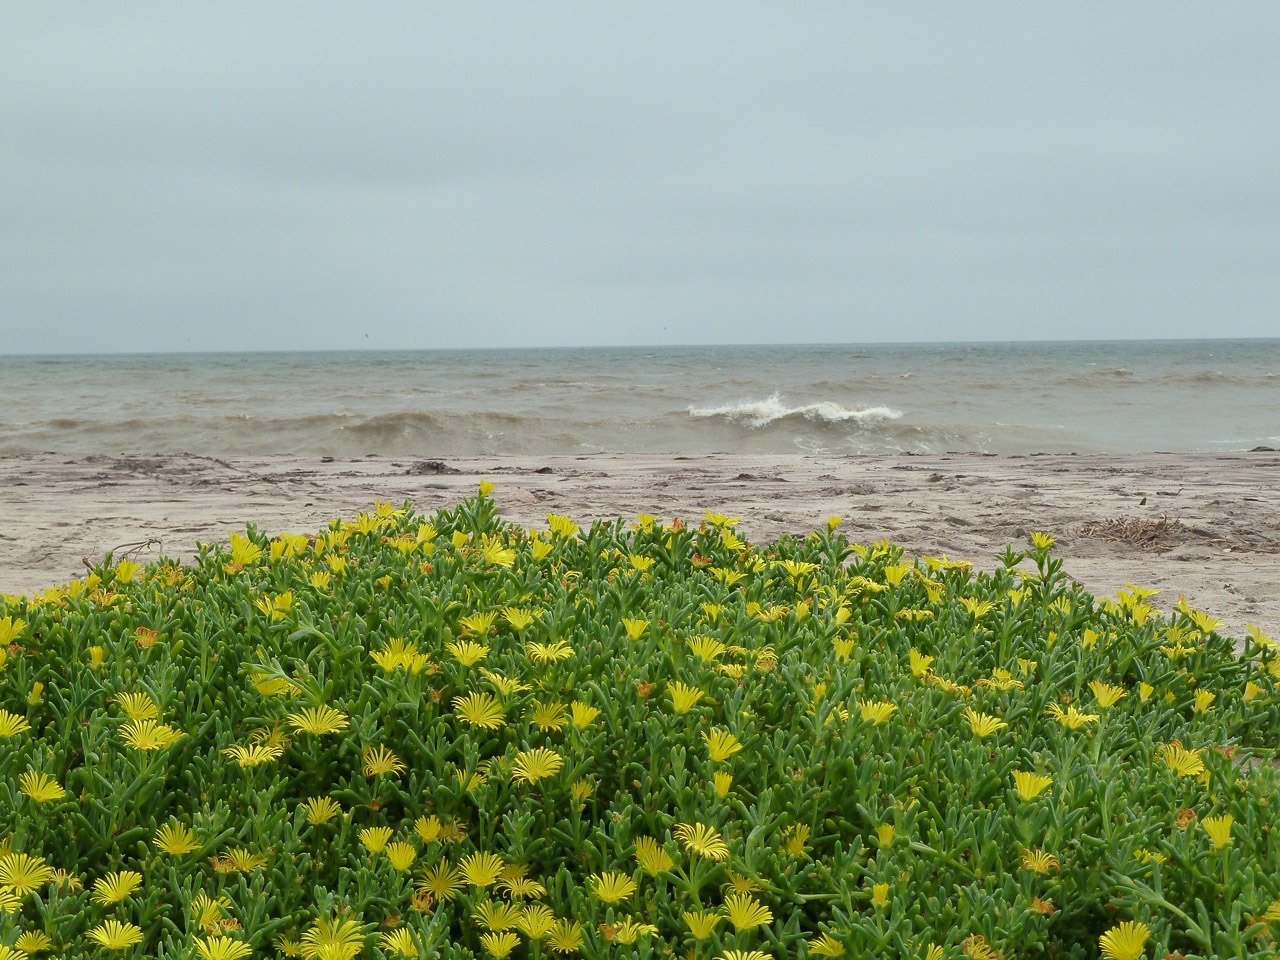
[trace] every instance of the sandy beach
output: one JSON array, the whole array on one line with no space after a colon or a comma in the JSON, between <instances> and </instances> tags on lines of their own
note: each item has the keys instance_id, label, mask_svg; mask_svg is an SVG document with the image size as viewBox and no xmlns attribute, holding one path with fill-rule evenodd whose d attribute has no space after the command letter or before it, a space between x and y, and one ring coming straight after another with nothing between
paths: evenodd
<instances>
[{"instance_id":1,"label":"sandy beach","mask_svg":"<svg viewBox=\"0 0 1280 960\"><path fill-rule=\"evenodd\" d=\"M567 514L579 522L640 512L696 519L708 508L743 518L740 531L755 543L815 528L831 515L843 516L849 537L863 542L887 537L917 554L944 554L988 568L1006 543L1023 543L1029 529L1053 533L1067 572L1095 595L1111 594L1129 582L1159 589L1156 602L1166 609L1180 597L1222 619L1224 631L1239 637L1249 622L1280 635L1280 452L1263 451L1219 456L1164 454L1113 456L1036 455L1003 457L959 454L858 457L713 455L692 457L636 455L426 458L209 457L193 455L77 456L50 454L0 457L0 593L27 593L76 576L108 550L140 560L189 558L198 541L220 541L249 522L268 532L312 532L334 516L351 516L377 499L410 502L425 513L472 493L481 479L491 480L504 515L527 526L545 526L546 513Z\"/></svg>"}]
</instances>

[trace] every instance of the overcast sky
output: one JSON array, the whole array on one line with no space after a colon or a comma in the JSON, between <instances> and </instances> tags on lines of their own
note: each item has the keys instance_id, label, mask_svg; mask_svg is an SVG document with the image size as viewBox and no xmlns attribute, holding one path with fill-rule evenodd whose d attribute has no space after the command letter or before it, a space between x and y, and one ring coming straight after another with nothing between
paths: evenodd
<instances>
[{"instance_id":1,"label":"overcast sky","mask_svg":"<svg viewBox=\"0 0 1280 960\"><path fill-rule=\"evenodd\" d=\"M148 3L5 3L0 14L0 352L378 348L1280 335L1280 3L684 3Z\"/></svg>"}]
</instances>

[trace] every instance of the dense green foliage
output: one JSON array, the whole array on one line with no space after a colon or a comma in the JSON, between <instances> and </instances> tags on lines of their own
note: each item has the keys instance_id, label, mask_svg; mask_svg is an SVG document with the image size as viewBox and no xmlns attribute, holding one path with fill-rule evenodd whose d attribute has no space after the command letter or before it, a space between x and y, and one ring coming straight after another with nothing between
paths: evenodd
<instances>
[{"instance_id":1,"label":"dense green foliage","mask_svg":"<svg viewBox=\"0 0 1280 960\"><path fill-rule=\"evenodd\" d=\"M700 527L621 520L581 530L560 516L541 534L503 523L487 488L478 497L427 519L387 505L309 537L248 535L203 548L193 565L107 563L85 579L0 608L0 954L263 957L447 956L720 957L1002 957L1270 956L1280 893L1280 853L1272 828L1277 736L1276 643L1253 629L1240 656L1210 618L1183 603L1160 615L1139 587L1099 602L1064 577L1048 536L1005 554L992 575L943 558L904 559L898 546L849 544L834 518L813 534L755 548L735 536L733 519L709 513Z\"/></svg>"}]
</instances>

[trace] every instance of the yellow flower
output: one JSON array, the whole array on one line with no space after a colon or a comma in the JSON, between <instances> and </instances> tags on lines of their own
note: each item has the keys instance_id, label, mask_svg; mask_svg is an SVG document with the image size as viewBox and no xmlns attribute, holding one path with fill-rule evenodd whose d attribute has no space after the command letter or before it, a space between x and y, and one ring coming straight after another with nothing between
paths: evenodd
<instances>
[{"instance_id":1,"label":"yellow flower","mask_svg":"<svg viewBox=\"0 0 1280 960\"><path fill-rule=\"evenodd\" d=\"M255 766L276 760L283 756L283 747L273 744L254 744L249 746L233 745L223 750L223 754L235 759L239 766L243 768Z\"/></svg>"},{"instance_id":2,"label":"yellow flower","mask_svg":"<svg viewBox=\"0 0 1280 960\"><path fill-rule=\"evenodd\" d=\"M363 951L365 944L363 931L359 923L352 919L341 919L321 917L302 935L300 943L302 955L310 960L352 960Z\"/></svg>"},{"instance_id":3,"label":"yellow flower","mask_svg":"<svg viewBox=\"0 0 1280 960\"><path fill-rule=\"evenodd\" d=\"M550 730L560 730L566 723L568 719L568 714L563 704L555 702L545 704L537 700L533 700L532 722L543 732Z\"/></svg>"},{"instance_id":4,"label":"yellow flower","mask_svg":"<svg viewBox=\"0 0 1280 960\"><path fill-rule=\"evenodd\" d=\"M828 934L824 933L820 937L809 940L807 944L809 953L820 956L834 958L842 956L846 949L843 943L833 938Z\"/></svg>"},{"instance_id":5,"label":"yellow flower","mask_svg":"<svg viewBox=\"0 0 1280 960\"><path fill-rule=\"evenodd\" d=\"M1059 867L1059 860L1055 855L1047 853L1040 849L1023 849L1020 854L1021 865L1024 869L1037 873L1048 873L1052 869Z\"/></svg>"},{"instance_id":6,"label":"yellow flower","mask_svg":"<svg viewBox=\"0 0 1280 960\"><path fill-rule=\"evenodd\" d=\"M720 914L707 911L698 911L696 912L684 912L682 918L696 940L700 941L708 938L723 918Z\"/></svg>"},{"instance_id":7,"label":"yellow flower","mask_svg":"<svg viewBox=\"0 0 1280 960\"><path fill-rule=\"evenodd\" d=\"M551 933L555 925L555 918L551 909L544 904L536 903L523 905L517 925L520 930L532 940L542 940Z\"/></svg>"},{"instance_id":8,"label":"yellow flower","mask_svg":"<svg viewBox=\"0 0 1280 960\"><path fill-rule=\"evenodd\" d=\"M26 626L25 621L20 618L16 619L10 616L0 618L0 647L6 647L15 643L17 638L22 632Z\"/></svg>"},{"instance_id":9,"label":"yellow flower","mask_svg":"<svg viewBox=\"0 0 1280 960\"><path fill-rule=\"evenodd\" d=\"M554 663L573 657L574 651L565 640L557 640L546 644L540 642L532 641L525 644L526 653L531 660L538 664L543 665Z\"/></svg>"},{"instance_id":10,"label":"yellow flower","mask_svg":"<svg viewBox=\"0 0 1280 960\"><path fill-rule=\"evenodd\" d=\"M507 957L519 943L519 936L513 932L503 932L501 933L488 933L480 935L480 942L485 951L497 960Z\"/></svg>"},{"instance_id":11,"label":"yellow flower","mask_svg":"<svg viewBox=\"0 0 1280 960\"><path fill-rule=\"evenodd\" d=\"M1193 712L1198 713L1206 713L1212 705L1217 696L1214 693L1203 689L1198 689L1195 694L1195 702L1193 708Z\"/></svg>"},{"instance_id":12,"label":"yellow flower","mask_svg":"<svg viewBox=\"0 0 1280 960\"><path fill-rule=\"evenodd\" d=\"M52 940L42 931L26 931L17 938L14 945L17 950L28 956L49 950L52 945Z\"/></svg>"},{"instance_id":13,"label":"yellow flower","mask_svg":"<svg viewBox=\"0 0 1280 960\"><path fill-rule=\"evenodd\" d=\"M558 919L547 940L550 949L559 953L575 952L581 947L583 939L581 924L564 919Z\"/></svg>"},{"instance_id":14,"label":"yellow flower","mask_svg":"<svg viewBox=\"0 0 1280 960\"><path fill-rule=\"evenodd\" d=\"M19 791L38 803L43 803L64 798L67 794L61 785L47 774L28 771L19 778Z\"/></svg>"},{"instance_id":15,"label":"yellow flower","mask_svg":"<svg viewBox=\"0 0 1280 960\"><path fill-rule=\"evenodd\" d=\"M1073 705L1064 711L1057 703L1050 703L1046 711L1047 715L1067 729L1077 730L1089 723L1097 722L1099 715L1082 713Z\"/></svg>"},{"instance_id":16,"label":"yellow flower","mask_svg":"<svg viewBox=\"0 0 1280 960\"><path fill-rule=\"evenodd\" d=\"M464 667L469 667L488 656L489 648L485 644L470 640L461 640L446 644L446 648L452 657Z\"/></svg>"},{"instance_id":17,"label":"yellow flower","mask_svg":"<svg viewBox=\"0 0 1280 960\"><path fill-rule=\"evenodd\" d=\"M88 932L88 937L106 949L115 950L123 950L142 941L142 930L137 926L130 923L122 923L116 920L108 920Z\"/></svg>"},{"instance_id":18,"label":"yellow flower","mask_svg":"<svg viewBox=\"0 0 1280 960\"><path fill-rule=\"evenodd\" d=\"M1055 542L1055 538L1045 533L1037 531L1031 531L1030 538L1034 549L1041 551L1046 551L1050 549Z\"/></svg>"},{"instance_id":19,"label":"yellow flower","mask_svg":"<svg viewBox=\"0 0 1280 960\"><path fill-rule=\"evenodd\" d=\"M125 899L136 889L142 885L142 877L140 873L133 871L119 871L106 875L95 882L92 899L96 904L107 905L117 903Z\"/></svg>"},{"instance_id":20,"label":"yellow flower","mask_svg":"<svg viewBox=\"0 0 1280 960\"><path fill-rule=\"evenodd\" d=\"M372 854L381 853L390 841L393 834L392 828L384 826L370 827L362 829L359 834L360 843Z\"/></svg>"},{"instance_id":21,"label":"yellow flower","mask_svg":"<svg viewBox=\"0 0 1280 960\"><path fill-rule=\"evenodd\" d=\"M686 642L692 653L704 661L712 661L724 654L727 648L724 643L710 636L699 635Z\"/></svg>"},{"instance_id":22,"label":"yellow flower","mask_svg":"<svg viewBox=\"0 0 1280 960\"><path fill-rule=\"evenodd\" d=\"M683 714L687 712L700 701L705 694L701 689L683 683L679 681L674 681L668 685L668 693L672 701L673 711L677 714Z\"/></svg>"},{"instance_id":23,"label":"yellow flower","mask_svg":"<svg viewBox=\"0 0 1280 960\"><path fill-rule=\"evenodd\" d=\"M860 701L859 706L862 720L877 725L882 725L888 722L894 712L898 709L895 704L885 701Z\"/></svg>"},{"instance_id":24,"label":"yellow flower","mask_svg":"<svg viewBox=\"0 0 1280 960\"><path fill-rule=\"evenodd\" d=\"M639 619L622 618L622 624L626 634L630 640L635 641L639 640L649 625L649 620Z\"/></svg>"},{"instance_id":25,"label":"yellow flower","mask_svg":"<svg viewBox=\"0 0 1280 960\"><path fill-rule=\"evenodd\" d=\"M714 828L700 823L687 824L679 823L673 829L673 835L692 852L708 859L719 861L727 859L730 852L727 845Z\"/></svg>"},{"instance_id":26,"label":"yellow flower","mask_svg":"<svg viewBox=\"0 0 1280 960\"><path fill-rule=\"evenodd\" d=\"M1204 828L1209 835L1213 844L1214 849L1220 849L1231 841L1231 832L1234 820L1233 816L1227 814L1219 816L1206 817L1201 821Z\"/></svg>"},{"instance_id":27,"label":"yellow flower","mask_svg":"<svg viewBox=\"0 0 1280 960\"><path fill-rule=\"evenodd\" d=\"M4 709L0 709L0 737L7 738L31 730L30 726L24 717Z\"/></svg>"},{"instance_id":28,"label":"yellow flower","mask_svg":"<svg viewBox=\"0 0 1280 960\"><path fill-rule=\"evenodd\" d=\"M1204 773L1205 767L1198 751L1186 749L1176 741L1165 746L1162 751L1162 758L1178 777L1193 777Z\"/></svg>"},{"instance_id":29,"label":"yellow flower","mask_svg":"<svg viewBox=\"0 0 1280 960\"><path fill-rule=\"evenodd\" d=\"M114 699L117 704L131 721L159 720L159 711L157 706L147 694L130 692L117 695Z\"/></svg>"},{"instance_id":30,"label":"yellow flower","mask_svg":"<svg viewBox=\"0 0 1280 960\"><path fill-rule=\"evenodd\" d=\"M1136 960L1145 952L1145 945L1150 935L1150 928L1145 924L1133 921L1125 921L1101 935L1099 943L1103 956L1109 960Z\"/></svg>"},{"instance_id":31,"label":"yellow flower","mask_svg":"<svg viewBox=\"0 0 1280 960\"><path fill-rule=\"evenodd\" d=\"M896 836L896 827L891 824L882 824L877 827L877 838L879 846L883 848L892 846Z\"/></svg>"},{"instance_id":32,"label":"yellow flower","mask_svg":"<svg viewBox=\"0 0 1280 960\"><path fill-rule=\"evenodd\" d=\"M735 950L731 949L726 951L715 960L771 960L770 955L760 950Z\"/></svg>"},{"instance_id":33,"label":"yellow flower","mask_svg":"<svg viewBox=\"0 0 1280 960\"><path fill-rule=\"evenodd\" d=\"M476 906L471 918L489 931L501 932L518 927L523 915L523 911L519 905L498 903L492 900L485 900Z\"/></svg>"},{"instance_id":34,"label":"yellow flower","mask_svg":"<svg viewBox=\"0 0 1280 960\"><path fill-rule=\"evenodd\" d=\"M242 847L237 847L228 851L226 855L219 860L223 872L251 872L266 864L267 860L266 856L254 853L246 848Z\"/></svg>"},{"instance_id":35,"label":"yellow flower","mask_svg":"<svg viewBox=\"0 0 1280 960\"><path fill-rule=\"evenodd\" d=\"M399 774L406 769L405 764L389 749L381 745L367 746L364 750L362 756L364 764L363 771L366 778L389 774Z\"/></svg>"},{"instance_id":36,"label":"yellow flower","mask_svg":"<svg viewBox=\"0 0 1280 960\"><path fill-rule=\"evenodd\" d=\"M935 659L933 656L926 656L922 654L914 648L909 649L909 663L911 672L914 677L918 679L924 678L931 671L931 666Z\"/></svg>"},{"instance_id":37,"label":"yellow flower","mask_svg":"<svg viewBox=\"0 0 1280 960\"><path fill-rule=\"evenodd\" d=\"M286 718L289 724L297 731L316 735L325 735L336 734L347 728L349 722L346 714L341 711L327 705L322 705L317 707L307 708L297 713L289 713Z\"/></svg>"},{"instance_id":38,"label":"yellow flower","mask_svg":"<svg viewBox=\"0 0 1280 960\"><path fill-rule=\"evenodd\" d=\"M1053 777L1046 775L1042 775L1024 771L1015 771L1013 775L1017 791L1021 799L1025 801L1031 800L1038 796L1053 783Z\"/></svg>"},{"instance_id":39,"label":"yellow flower","mask_svg":"<svg viewBox=\"0 0 1280 960\"><path fill-rule=\"evenodd\" d=\"M47 865L42 857L35 857L22 853L10 853L6 856L0 857L0 889L5 889L20 897L24 897L45 884L54 878L54 870Z\"/></svg>"},{"instance_id":40,"label":"yellow flower","mask_svg":"<svg viewBox=\"0 0 1280 960\"><path fill-rule=\"evenodd\" d=\"M566 516L547 514L547 520L550 531L556 538L569 539L577 535L579 531L579 526Z\"/></svg>"},{"instance_id":41,"label":"yellow flower","mask_svg":"<svg viewBox=\"0 0 1280 960\"><path fill-rule=\"evenodd\" d=\"M606 871L607 872L591 875L592 894L605 903L611 904L629 898L637 890L637 884L632 878L620 872Z\"/></svg>"},{"instance_id":42,"label":"yellow flower","mask_svg":"<svg viewBox=\"0 0 1280 960\"><path fill-rule=\"evenodd\" d=\"M636 848L634 856L644 871L651 876L656 877L662 870L671 870L674 866L674 861L662 848L654 837L643 836L636 839Z\"/></svg>"},{"instance_id":43,"label":"yellow flower","mask_svg":"<svg viewBox=\"0 0 1280 960\"><path fill-rule=\"evenodd\" d=\"M431 894L436 900L449 901L454 899L463 884L462 873L446 860L442 860L425 870L415 888L421 892Z\"/></svg>"},{"instance_id":44,"label":"yellow flower","mask_svg":"<svg viewBox=\"0 0 1280 960\"><path fill-rule=\"evenodd\" d=\"M702 735L708 747L710 758L714 762L724 762L743 749L742 745L734 735L728 731L713 728L708 732L704 731Z\"/></svg>"},{"instance_id":45,"label":"yellow flower","mask_svg":"<svg viewBox=\"0 0 1280 960\"><path fill-rule=\"evenodd\" d=\"M196 938L195 942L197 950L203 960L240 960L252 954L252 947L245 942L226 937L219 936L205 939Z\"/></svg>"},{"instance_id":46,"label":"yellow flower","mask_svg":"<svg viewBox=\"0 0 1280 960\"><path fill-rule=\"evenodd\" d=\"M419 950L408 928L401 928L397 930L384 933L380 936L379 941L381 947L385 952L406 958L415 958L419 956Z\"/></svg>"},{"instance_id":47,"label":"yellow flower","mask_svg":"<svg viewBox=\"0 0 1280 960\"><path fill-rule=\"evenodd\" d=\"M383 852L396 872L406 872L416 859L416 850L410 843L399 841L387 845Z\"/></svg>"},{"instance_id":48,"label":"yellow flower","mask_svg":"<svg viewBox=\"0 0 1280 960\"><path fill-rule=\"evenodd\" d=\"M184 734L165 724L152 720L126 722L120 729L122 738L129 747L141 751L155 751L168 748L181 739Z\"/></svg>"},{"instance_id":49,"label":"yellow flower","mask_svg":"<svg viewBox=\"0 0 1280 960\"><path fill-rule=\"evenodd\" d=\"M490 496L493 492L495 488L493 482L486 480L479 482L478 491L479 498L484 498Z\"/></svg>"},{"instance_id":50,"label":"yellow flower","mask_svg":"<svg viewBox=\"0 0 1280 960\"><path fill-rule=\"evenodd\" d=\"M486 538L481 550L484 560L490 565L508 569L512 567L516 558L516 550L504 546L501 542Z\"/></svg>"},{"instance_id":51,"label":"yellow flower","mask_svg":"<svg viewBox=\"0 0 1280 960\"><path fill-rule=\"evenodd\" d=\"M811 828L806 824L800 824L792 827L788 832L788 837L786 847L787 852L790 856L799 858L807 856L807 842L811 834Z\"/></svg>"},{"instance_id":52,"label":"yellow flower","mask_svg":"<svg viewBox=\"0 0 1280 960\"><path fill-rule=\"evenodd\" d=\"M555 775L563 766L562 756L547 748L541 747L519 753L512 768L512 781L520 783L532 783Z\"/></svg>"},{"instance_id":53,"label":"yellow flower","mask_svg":"<svg viewBox=\"0 0 1280 960\"><path fill-rule=\"evenodd\" d=\"M584 729L592 723L599 715L601 711L595 707L576 700L570 707L572 725L579 729Z\"/></svg>"},{"instance_id":54,"label":"yellow flower","mask_svg":"<svg viewBox=\"0 0 1280 960\"><path fill-rule=\"evenodd\" d=\"M200 846L191 830L184 825L176 823L169 823L158 829L153 840L154 845L163 852L172 855L182 855L197 850Z\"/></svg>"},{"instance_id":55,"label":"yellow flower","mask_svg":"<svg viewBox=\"0 0 1280 960\"><path fill-rule=\"evenodd\" d=\"M1127 695L1127 691L1122 687L1108 684L1098 680L1093 680L1088 684L1101 708L1108 708L1114 705L1121 699Z\"/></svg>"},{"instance_id":56,"label":"yellow flower","mask_svg":"<svg viewBox=\"0 0 1280 960\"><path fill-rule=\"evenodd\" d=\"M339 804L330 797L312 797L300 804L298 808L306 812L306 822L311 825L322 825L329 822L341 812Z\"/></svg>"},{"instance_id":57,"label":"yellow flower","mask_svg":"<svg viewBox=\"0 0 1280 960\"><path fill-rule=\"evenodd\" d=\"M462 877L468 883L474 886L485 888L494 884L501 876L504 866L502 859L493 853L485 852L476 852L464 858L459 865Z\"/></svg>"},{"instance_id":58,"label":"yellow flower","mask_svg":"<svg viewBox=\"0 0 1280 960\"><path fill-rule=\"evenodd\" d=\"M731 787L733 780L733 776L726 771L717 771L713 777L713 789L715 794L718 798L723 799L727 796Z\"/></svg>"},{"instance_id":59,"label":"yellow flower","mask_svg":"<svg viewBox=\"0 0 1280 960\"><path fill-rule=\"evenodd\" d=\"M1007 723L998 717L974 711L972 708L966 707L963 716L970 726L972 732L977 738L982 739L993 734L999 730L1008 727Z\"/></svg>"},{"instance_id":60,"label":"yellow flower","mask_svg":"<svg viewBox=\"0 0 1280 960\"><path fill-rule=\"evenodd\" d=\"M887 905L890 886L888 883L878 883L873 885L871 902L874 907L882 907Z\"/></svg>"},{"instance_id":61,"label":"yellow flower","mask_svg":"<svg viewBox=\"0 0 1280 960\"><path fill-rule=\"evenodd\" d=\"M751 929L772 922L773 916L768 906L760 903L748 894L732 893L725 898L721 910L736 930Z\"/></svg>"},{"instance_id":62,"label":"yellow flower","mask_svg":"<svg viewBox=\"0 0 1280 960\"><path fill-rule=\"evenodd\" d=\"M505 724L504 708L499 700L490 693L473 692L464 697L455 697L453 701L454 709L461 718L470 725L492 730L497 729Z\"/></svg>"}]
</instances>

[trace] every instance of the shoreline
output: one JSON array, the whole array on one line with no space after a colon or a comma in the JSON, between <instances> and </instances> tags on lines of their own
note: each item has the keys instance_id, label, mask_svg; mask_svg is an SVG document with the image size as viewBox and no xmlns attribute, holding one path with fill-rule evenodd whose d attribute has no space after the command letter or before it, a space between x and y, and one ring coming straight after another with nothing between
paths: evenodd
<instances>
[{"instance_id":1,"label":"shoreline","mask_svg":"<svg viewBox=\"0 0 1280 960\"><path fill-rule=\"evenodd\" d=\"M567 514L577 522L643 513L698 521L706 508L741 518L740 534L755 543L816 529L831 515L842 516L847 537L864 542L887 538L915 554L945 554L989 570L1005 544L1024 545L1030 529L1055 535L1065 571L1096 596L1112 595L1127 582L1161 590L1152 602L1166 612L1180 597L1220 619L1222 632L1240 638L1249 622L1280 636L1280 498L1269 492L1280 475L1280 453L1072 455L915 454L859 456L713 454L692 456L629 454L334 458L308 456L80 455L0 455L0 593L30 593L83 574L86 564L112 549L141 561L191 558L198 541L221 541L250 522L266 532L313 532L334 517L349 517L380 500L411 503L423 514L471 495L483 478L495 483L494 497L506 519L545 528L547 513Z\"/></svg>"}]
</instances>

